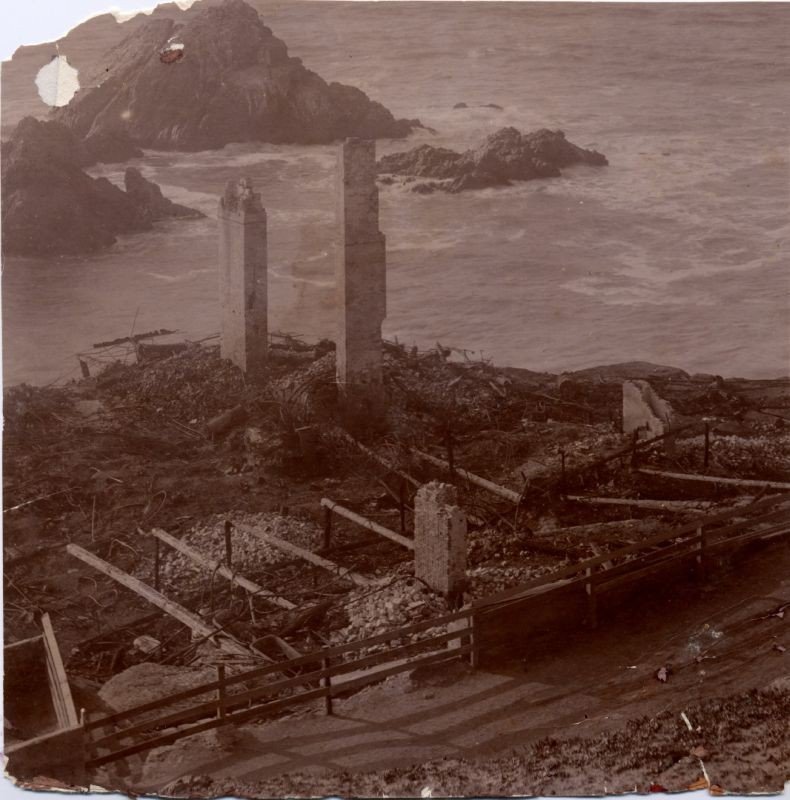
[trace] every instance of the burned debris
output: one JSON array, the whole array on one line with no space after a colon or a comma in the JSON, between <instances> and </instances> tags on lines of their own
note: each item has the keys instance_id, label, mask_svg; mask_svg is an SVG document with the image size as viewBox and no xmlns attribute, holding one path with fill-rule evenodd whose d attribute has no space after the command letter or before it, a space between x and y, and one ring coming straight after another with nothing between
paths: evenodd
<instances>
[{"instance_id":1,"label":"burned debris","mask_svg":"<svg viewBox=\"0 0 790 800\"><path fill-rule=\"evenodd\" d=\"M148 752L197 734L300 712L304 706L331 714L340 698L402 672L459 660L474 668L523 649L533 615L562 626L595 628L628 592L656 581L706 581L737 548L771 542L790 533L790 381L729 381L636 363L560 376L498 366L471 353L442 345L423 350L381 338L386 309L385 240L379 229L374 147L370 142L348 141L341 146L338 341L312 343L267 329L267 214L249 181L230 184L220 202L220 292L223 317L221 337L116 363L60 389L15 387L5 391L5 618L8 653L52 623L74 698L66 729L77 729L84 752L78 777L54 755L35 764L58 780L134 788ZM12 775L31 777L26 761L10 754ZM22 724L11 718L6 733L13 736Z\"/></svg>"}]
</instances>

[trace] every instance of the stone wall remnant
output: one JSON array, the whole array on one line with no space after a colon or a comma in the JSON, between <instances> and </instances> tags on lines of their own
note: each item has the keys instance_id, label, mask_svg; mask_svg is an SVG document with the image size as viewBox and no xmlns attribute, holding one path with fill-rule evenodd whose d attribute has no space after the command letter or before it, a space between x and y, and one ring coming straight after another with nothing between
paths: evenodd
<instances>
[{"instance_id":1,"label":"stone wall remnant","mask_svg":"<svg viewBox=\"0 0 790 800\"><path fill-rule=\"evenodd\" d=\"M466 579L466 545L467 523L466 516L457 503L457 488L434 480L420 487L415 498L415 576L424 581L434 590L446 595L453 595L463 590Z\"/></svg>"},{"instance_id":2,"label":"stone wall remnant","mask_svg":"<svg viewBox=\"0 0 790 800\"><path fill-rule=\"evenodd\" d=\"M672 424L673 412L671 405L659 396L648 382L644 380L632 380L623 382L623 432L627 434L637 431L642 438L652 438L669 432Z\"/></svg>"},{"instance_id":3,"label":"stone wall remnant","mask_svg":"<svg viewBox=\"0 0 790 800\"><path fill-rule=\"evenodd\" d=\"M259 373L265 365L268 350L267 299L268 258L267 253L267 214L261 203L260 194L253 191L252 183L247 179L227 182L224 195L219 202L218 214L220 233L219 256L221 323L221 356L230 360L248 374Z\"/></svg>"},{"instance_id":4,"label":"stone wall remnant","mask_svg":"<svg viewBox=\"0 0 790 800\"><path fill-rule=\"evenodd\" d=\"M375 144L372 140L348 139L339 148L338 191L338 220L340 237L336 267L336 282L338 317L337 348L337 379L341 402L347 411L374 413L381 410L383 399L381 327L386 315L386 269L385 238L379 229L379 204Z\"/></svg>"}]
</instances>

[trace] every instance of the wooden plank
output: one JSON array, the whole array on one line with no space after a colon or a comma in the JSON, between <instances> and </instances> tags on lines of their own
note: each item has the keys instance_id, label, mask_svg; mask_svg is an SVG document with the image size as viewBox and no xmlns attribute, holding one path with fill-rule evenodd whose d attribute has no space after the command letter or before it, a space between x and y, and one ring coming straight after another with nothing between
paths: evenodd
<instances>
[{"instance_id":1,"label":"wooden plank","mask_svg":"<svg viewBox=\"0 0 790 800\"><path fill-rule=\"evenodd\" d=\"M520 504L522 500L521 493L508 489L457 466L454 466L454 472L474 484L504 499L508 500L514 504ZM448 470L450 466L448 462L431 455L415 449L413 451L419 458L443 469Z\"/></svg>"},{"instance_id":2,"label":"wooden plank","mask_svg":"<svg viewBox=\"0 0 790 800\"><path fill-rule=\"evenodd\" d=\"M251 652L233 640L221 635L221 632L203 622L197 615L153 589L141 581L75 544L67 544L67 552L130 589L180 622L208 640L215 641L224 651L237 655L251 656Z\"/></svg>"},{"instance_id":3,"label":"wooden plank","mask_svg":"<svg viewBox=\"0 0 790 800\"><path fill-rule=\"evenodd\" d=\"M41 618L45 648L49 664L51 664L52 676L57 694L60 700L61 714L58 715L61 727L72 727L77 726L79 722L70 687L49 614L45 613Z\"/></svg>"},{"instance_id":4,"label":"wooden plank","mask_svg":"<svg viewBox=\"0 0 790 800\"><path fill-rule=\"evenodd\" d=\"M707 508L700 508L701 503L695 501L647 500L624 498L595 497L575 495L567 495L565 499L573 502L597 505L613 505L643 508L671 513L703 513ZM709 503L701 504L709 507Z\"/></svg>"},{"instance_id":5,"label":"wooden plank","mask_svg":"<svg viewBox=\"0 0 790 800\"><path fill-rule=\"evenodd\" d=\"M682 473L662 471L649 468L641 468L636 471L641 474L677 480L682 480L734 486L782 490L786 491L790 490L790 483L782 482L759 480L729 478L695 474Z\"/></svg>"},{"instance_id":6,"label":"wooden plank","mask_svg":"<svg viewBox=\"0 0 790 800\"><path fill-rule=\"evenodd\" d=\"M474 615L472 606L446 615L416 623L371 637L324 649L291 660L270 664L225 678L225 687L276 672L303 666L325 658L333 657L356 651L415 633L444 625L455 620ZM90 729L118 722L133 716L219 689L219 684L216 680L199 686L152 701L124 711L114 713L88 722L85 729Z\"/></svg>"},{"instance_id":7,"label":"wooden plank","mask_svg":"<svg viewBox=\"0 0 790 800\"><path fill-rule=\"evenodd\" d=\"M367 588L376 583L376 581L365 577L324 558L312 552L284 540L274 535L257 529L253 526L241 523L234 523L235 527L257 537L276 548L301 558L334 574L347 579L360 587Z\"/></svg>"},{"instance_id":8,"label":"wooden plank","mask_svg":"<svg viewBox=\"0 0 790 800\"><path fill-rule=\"evenodd\" d=\"M380 464L388 470L402 478L417 488L421 487L421 483L403 470L401 470L375 451L360 442L345 431L337 427L332 430L335 434L357 447L363 453L371 459Z\"/></svg>"},{"instance_id":9,"label":"wooden plank","mask_svg":"<svg viewBox=\"0 0 790 800\"><path fill-rule=\"evenodd\" d=\"M183 554L195 563L221 575L233 583L243 588L251 594L264 599L282 608L289 610L296 608L295 604L270 592L252 581L228 568L225 564L211 559L201 554L179 539L160 529L151 529L150 534Z\"/></svg>"},{"instance_id":10,"label":"wooden plank","mask_svg":"<svg viewBox=\"0 0 790 800\"><path fill-rule=\"evenodd\" d=\"M344 507L327 498L322 498L321 503L322 506L368 530L387 538L398 544L411 550L414 550L414 541L395 532Z\"/></svg>"},{"instance_id":11,"label":"wooden plank","mask_svg":"<svg viewBox=\"0 0 790 800\"><path fill-rule=\"evenodd\" d=\"M221 719L215 718L183 730L157 737L99 757L88 762L87 766L94 767L151 749L170 744L180 739L228 724L239 724L294 705L329 695L333 696L377 682L400 672L435 663L460 657L472 651L472 646L468 645L458 649L444 651L384 670L374 672L351 683L328 687L322 687L290 697L264 704L258 707L230 714Z\"/></svg>"},{"instance_id":12,"label":"wooden plank","mask_svg":"<svg viewBox=\"0 0 790 800\"><path fill-rule=\"evenodd\" d=\"M224 706L226 711L238 705L245 705L249 702L260 698L276 694L284 690L315 682L327 677L334 678L391 660L421 647L437 646L469 635L469 629L465 628L457 631L451 631L423 640L412 642L358 659L346 662L342 662L304 674L280 680L265 686L258 687L233 695L226 695ZM95 741L93 746L106 746L118 738L131 736L153 728L172 726L216 712L218 701L214 698L196 706L176 711L161 717L154 718L109 734ZM217 681L219 688L227 688L227 681ZM332 685L343 687L345 682L336 679ZM318 655L313 661L320 663L326 661ZM345 683L353 683L356 678Z\"/></svg>"}]
</instances>

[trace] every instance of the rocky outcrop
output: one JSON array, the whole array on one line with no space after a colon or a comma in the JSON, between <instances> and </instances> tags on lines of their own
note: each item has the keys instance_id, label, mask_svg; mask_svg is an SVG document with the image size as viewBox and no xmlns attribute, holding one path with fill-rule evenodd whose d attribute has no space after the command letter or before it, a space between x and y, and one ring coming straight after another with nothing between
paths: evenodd
<instances>
[{"instance_id":1,"label":"rocky outcrop","mask_svg":"<svg viewBox=\"0 0 790 800\"><path fill-rule=\"evenodd\" d=\"M144 178L138 169L130 167L125 170L124 178L125 192L142 217L153 222L170 218L191 219L205 217L203 213L194 209L175 203L164 197L160 188L157 184Z\"/></svg>"},{"instance_id":2,"label":"rocky outcrop","mask_svg":"<svg viewBox=\"0 0 790 800\"><path fill-rule=\"evenodd\" d=\"M133 143L128 135L124 131L111 129L94 133L85 138L82 143L85 153L85 166L97 163L119 163L143 156L143 151Z\"/></svg>"},{"instance_id":3,"label":"rocky outcrop","mask_svg":"<svg viewBox=\"0 0 790 800\"><path fill-rule=\"evenodd\" d=\"M155 220L176 216L203 216L198 212L170 203L162 197L158 187L142 178L135 169L127 183L133 190L127 193L104 178L94 179L83 171L85 152L82 144L60 123L26 118L20 122L10 140L2 145L2 207L3 253L48 256L89 253L114 244L117 235L149 230Z\"/></svg>"},{"instance_id":4,"label":"rocky outcrop","mask_svg":"<svg viewBox=\"0 0 790 800\"><path fill-rule=\"evenodd\" d=\"M416 120L396 120L388 110L354 87L325 81L289 54L286 46L264 23L257 11L242 0L222 0L183 22L161 17L143 25L107 54L104 62L110 67L99 86L78 93L56 116L83 138L121 127L136 145L158 149L195 150L219 148L230 142L258 141L305 143L324 143L350 136L366 138L402 138L421 124ZM171 58L175 46L184 56Z\"/></svg>"},{"instance_id":5,"label":"rocky outcrop","mask_svg":"<svg viewBox=\"0 0 790 800\"><path fill-rule=\"evenodd\" d=\"M600 166L608 163L604 155L592 150L586 150L568 141L563 132L544 129L524 135L514 128L508 127L500 130L486 138L480 146L462 153L447 149L424 145L405 152L385 156L378 162L379 172L383 174L430 178L440 181L412 185L412 191L427 191L440 190L452 192L508 185L513 181L561 176L561 168L580 163Z\"/></svg>"}]
</instances>

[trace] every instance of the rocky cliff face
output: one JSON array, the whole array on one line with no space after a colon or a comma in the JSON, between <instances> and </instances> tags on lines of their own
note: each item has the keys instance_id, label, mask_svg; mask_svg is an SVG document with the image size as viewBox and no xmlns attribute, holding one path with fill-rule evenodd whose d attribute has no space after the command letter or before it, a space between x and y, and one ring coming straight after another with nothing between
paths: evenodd
<instances>
[{"instance_id":1,"label":"rocky cliff face","mask_svg":"<svg viewBox=\"0 0 790 800\"><path fill-rule=\"evenodd\" d=\"M379 173L437 179L433 181L412 184L413 190L423 193L438 190L453 192L507 185L512 181L561 176L560 168L580 163L600 166L608 163L604 155L592 150L586 150L567 141L563 132L544 129L523 135L516 128L508 127L500 130L486 138L480 146L462 153L447 149L423 145L406 152L389 155L379 160Z\"/></svg>"},{"instance_id":2,"label":"rocky cliff face","mask_svg":"<svg viewBox=\"0 0 790 800\"><path fill-rule=\"evenodd\" d=\"M324 143L350 136L367 138L404 137L420 123L415 120L396 120L388 110L356 88L326 81L303 66L300 59L289 56L286 45L264 24L257 11L241 0L226 0L205 9L183 23L165 17L152 20L139 27L104 58L109 70L100 85L80 93L56 115L82 138L121 129L139 146L160 149L196 150L219 148L230 142L257 141L307 143ZM90 86L96 83L93 75L87 82Z\"/></svg>"},{"instance_id":3,"label":"rocky cliff face","mask_svg":"<svg viewBox=\"0 0 790 800\"><path fill-rule=\"evenodd\" d=\"M164 198L156 185L146 180L135 170L127 170L127 191L122 190L104 178L94 179L82 170L86 157L83 143L60 123L26 118L20 122L10 140L2 147L2 247L4 253L47 256L90 253L112 244L118 234L149 230L155 220L171 217L204 216L199 212L171 203Z\"/></svg>"}]
</instances>

